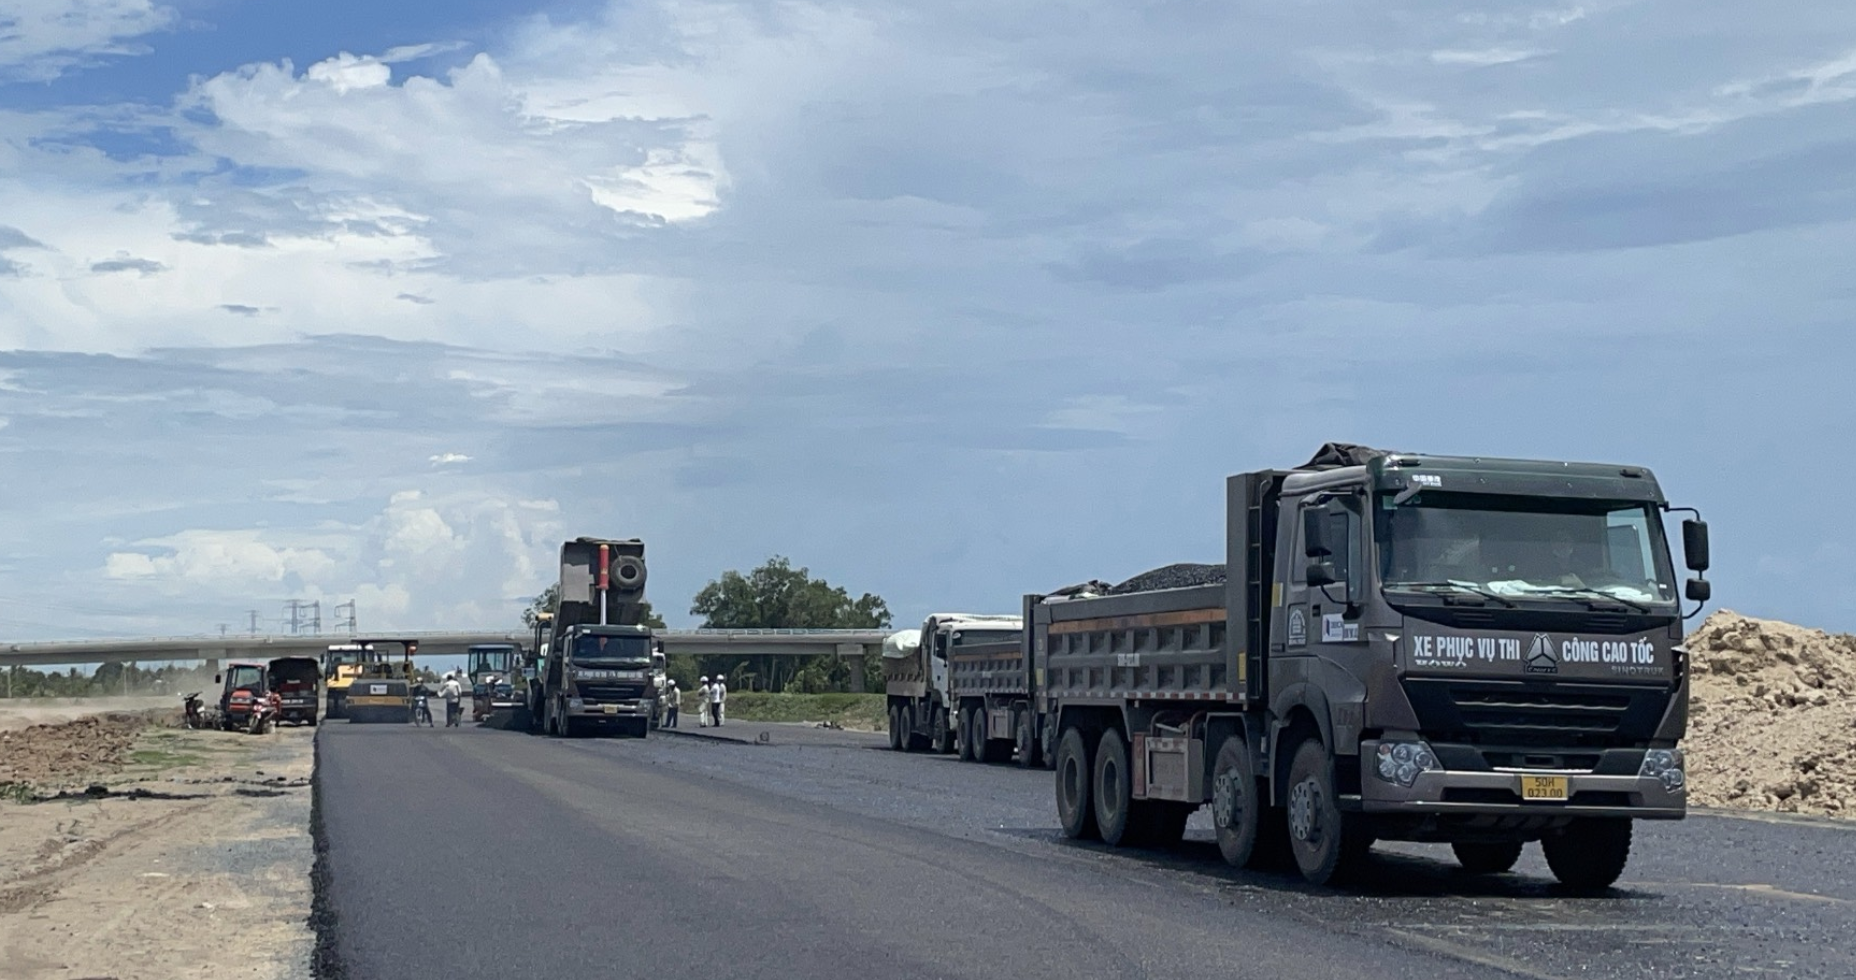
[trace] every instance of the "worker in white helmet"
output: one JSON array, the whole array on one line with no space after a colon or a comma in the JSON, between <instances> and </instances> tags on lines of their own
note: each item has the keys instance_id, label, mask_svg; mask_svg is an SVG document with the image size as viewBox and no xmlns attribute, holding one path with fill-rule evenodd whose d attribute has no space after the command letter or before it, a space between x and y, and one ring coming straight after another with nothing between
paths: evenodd
<instances>
[{"instance_id":1,"label":"worker in white helmet","mask_svg":"<svg viewBox=\"0 0 1856 980\"><path fill-rule=\"evenodd\" d=\"M707 675L700 677L700 685L697 692L699 696L698 705L698 710L699 727L708 727L710 714L708 708L711 685Z\"/></svg>"},{"instance_id":2,"label":"worker in white helmet","mask_svg":"<svg viewBox=\"0 0 1856 980\"><path fill-rule=\"evenodd\" d=\"M709 700L713 713L712 723L718 727L723 724L724 719L723 715L726 695L726 688L722 678L719 674L709 687Z\"/></svg>"}]
</instances>

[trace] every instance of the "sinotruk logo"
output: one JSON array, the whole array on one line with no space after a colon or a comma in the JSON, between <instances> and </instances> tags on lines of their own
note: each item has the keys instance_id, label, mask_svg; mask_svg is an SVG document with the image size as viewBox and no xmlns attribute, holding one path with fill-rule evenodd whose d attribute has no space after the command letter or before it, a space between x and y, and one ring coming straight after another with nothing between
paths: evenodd
<instances>
[{"instance_id":1,"label":"sinotruk logo","mask_svg":"<svg viewBox=\"0 0 1856 980\"><path fill-rule=\"evenodd\" d=\"M1553 651L1553 642L1550 635L1542 633L1535 635L1526 658L1526 672L1537 674L1553 674L1558 672L1558 660Z\"/></svg>"}]
</instances>

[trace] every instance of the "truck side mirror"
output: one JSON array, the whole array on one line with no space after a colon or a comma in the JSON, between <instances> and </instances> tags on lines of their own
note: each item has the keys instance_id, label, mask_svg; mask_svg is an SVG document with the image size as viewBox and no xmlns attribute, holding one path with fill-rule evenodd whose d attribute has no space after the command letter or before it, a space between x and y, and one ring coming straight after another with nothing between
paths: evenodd
<instances>
[{"instance_id":1,"label":"truck side mirror","mask_svg":"<svg viewBox=\"0 0 1856 980\"><path fill-rule=\"evenodd\" d=\"M1708 569L1710 561L1708 527L1705 521L1693 519L1683 521L1682 528L1685 561L1688 569L1703 573Z\"/></svg>"},{"instance_id":2,"label":"truck side mirror","mask_svg":"<svg viewBox=\"0 0 1856 980\"><path fill-rule=\"evenodd\" d=\"M1711 582L1700 579L1693 579L1686 582L1685 591L1688 600L1700 603L1706 603L1711 597Z\"/></svg>"},{"instance_id":3,"label":"truck side mirror","mask_svg":"<svg viewBox=\"0 0 1856 980\"><path fill-rule=\"evenodd\" d=\"M1332 552L1326 539L1327 524L1325 511L1317 507L1305 507L1302 512L1304 547L1305 556L1313 558L1331 555ZM1314 584L1312 578L1309 584Z\"/></svg>"}]
</instances>

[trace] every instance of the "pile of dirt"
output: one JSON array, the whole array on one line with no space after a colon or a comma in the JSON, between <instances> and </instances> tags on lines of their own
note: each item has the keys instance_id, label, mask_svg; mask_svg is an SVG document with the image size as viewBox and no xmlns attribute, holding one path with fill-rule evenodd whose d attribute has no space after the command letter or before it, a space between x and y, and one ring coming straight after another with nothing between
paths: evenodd
<instances>
[{"instance_id":1,"label":"pile of dirt","mask_svg":"<svg viewBox=\"0 0 1856 980\"><path fill-rule=\"evenodd\" d=\"M10 731L0 731L0 785L11 783L34 785L62 784L120 770L140 732L161 721L156 712L99 714L57 724L43 724Z\"/></svg>"},{"instance_id":2,"label":"pile of dirt","mask_svg":"<svg viewBox=\"0 0 1856 980\"><path fill-rule=\"evenodd\" d=\"M1856 636L1829 633L1723 611L1711 614L1687 640L1692 666L1690 727L1686 742L1691 801L1698 805L1817 814L1856 815Z\"/></svg>"}]
</instances>

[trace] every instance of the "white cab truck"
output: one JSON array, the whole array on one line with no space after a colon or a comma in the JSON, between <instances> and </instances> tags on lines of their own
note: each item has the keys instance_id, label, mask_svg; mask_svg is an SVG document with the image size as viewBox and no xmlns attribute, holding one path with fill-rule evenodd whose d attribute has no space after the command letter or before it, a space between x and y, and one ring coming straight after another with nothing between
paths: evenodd
<instances>
[{"instance_id":1,"label":"white cab truck","mask_svg":"<svg viewBox=\"0 0 1856 980\"><path fill-rule=\"evenodd\" d=\"M945 754L954 752L964 736L977 742L985 737L975 735L976 706L986 703L978 690L969 691L965 703L954 691L951 665L970 652L998 652L998 648L1020 646L1023 623L1018 616L957 613L937 613L926 618L921 628L901 631L886 638L882 655L886 688L890 746L897 751L934 751Z\"/></svg>"}]
</instances>

